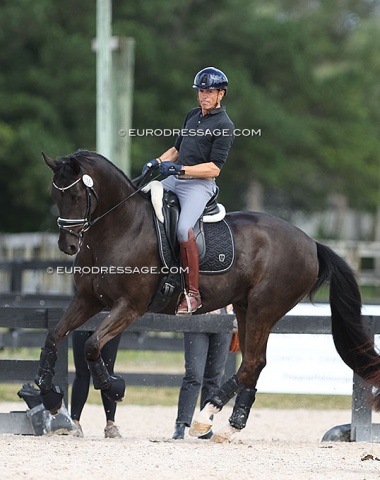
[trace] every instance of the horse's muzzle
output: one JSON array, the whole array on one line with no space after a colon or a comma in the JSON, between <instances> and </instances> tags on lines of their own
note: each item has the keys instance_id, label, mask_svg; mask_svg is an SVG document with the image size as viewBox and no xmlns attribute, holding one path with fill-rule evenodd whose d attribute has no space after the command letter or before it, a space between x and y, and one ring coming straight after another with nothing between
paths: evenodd
<instances>
[{"instance_id":1,"label":"horse's muzzle","mask_svg":"<svg viewBox=\"0 0 380 480\"><path fill-rule=\"evenodd\" d=\"M69 235L68 232L62 232L59 239L58 244L59 249L66 254L70 255L74 255L78 252L79 248L79 239L73 236L74 235Z\"/></svg>"}]
</instances>

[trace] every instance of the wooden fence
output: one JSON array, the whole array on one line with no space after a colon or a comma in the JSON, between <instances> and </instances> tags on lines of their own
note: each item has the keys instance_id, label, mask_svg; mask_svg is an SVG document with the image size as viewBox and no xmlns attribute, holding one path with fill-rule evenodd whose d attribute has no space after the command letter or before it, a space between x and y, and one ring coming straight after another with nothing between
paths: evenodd
<instances>
[{"instance_id":1,"label":"wooden fence","mask_svg":"<svg viewBox=\"0 0 380 480\"><path fill-rule=\"evenodd\" d=\"M73 290L72 274L61 274L57 271L57 267L71 267L73 262L56 249L57 236L52 234L42 236L40 249L38 246L38 234L31 234L30 239L26 234L24 243L10 235L0 235L0 245L4 251L2 256L0 248L0 292L11 292L34 293L42 292L52 294L71 294ZM333 241L327 240L322 242L331 247L336 253L344 258L357 274L360 285L380 287L380 242ZM35 248L27 247L29 241ZM31 258L31 255L37 253L37 257ZM25 250L21 249L23 244Z\"/></svg>"},{"instance_id":2,"label":"wooden fence","mask_svg":"<svg viewBox=\"0 0 380 480\"><path fill-rule=\"evenodd\" d=\"M185 318L156 314L146 314L133 324L125 335L135 334L140 335L149 332L184 332L188 331L205 332L232 332L233 315L202 315ZM0 307L0 327L11 329L47 329L53 328L63 314L63 308L37 308L32 306L24 307L10 305L6 307ZM351 433L351 441L361 441L380 442L380 424L372 424L372 413L366 401L370 389L358 376L354 374L353 383ZM273 329L273 333L290 334L331 334L331 322L330 317L312 316L301 316L287 315L279 321ZM34 376L38 367L38 361L16 360L1 360L0 365L0 382L30 381ZM61 344L56 369L55 382L64 388L67 397L67 391L69 382L68 369L68 341L66 337ZM24 433L25 421L17 422L14 415L6 414L0 414L0 433ZM370 316L365 316L364 319L371 335L380 333L380 317ZM107 313L103 312L82 326L82 330L94 330ZM126 373L126 382L130 384L131 377ZM147 385L151 385L147 376Z\"/></svg>"}]
</instances>

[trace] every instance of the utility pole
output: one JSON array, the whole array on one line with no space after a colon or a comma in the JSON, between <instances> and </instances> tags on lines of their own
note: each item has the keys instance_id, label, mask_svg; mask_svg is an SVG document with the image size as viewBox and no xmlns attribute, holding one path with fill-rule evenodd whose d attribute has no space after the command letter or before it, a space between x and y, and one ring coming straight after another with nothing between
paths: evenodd
<instances>
[{"instance_id":1,"label":"utility pole","mask_svg":"<svg viewBox=\"0 0 380 480\"><path fill-rule=\"evenodd\" d=\"M96 64L97 85L96 102L96 135L97 151L113 162L125 173L130 176L130 159L131 141L128 133L132 126L133 85L134 73L134 56L135 42L133 38L112 36L112 0L97 0L97 18L96 22L97 28L96 40L93 44L93 48L96 52L97 57Z\"/></svg>"},{"instance_id":2,"label":"utility pole","mask_svg":"<svg viewBox=\"0 0 380 480\"><path fill-rule=\"evenodd\" d=\"M112 150L112 142L111 137L112 125L111 121L112 117L111 107L112 103L111 97L112 69L112 56L110 47L111 29L111 20L112 0L97 0L96 21L96 147L98 152L111 160Z\"/></svg>"},{"instance_id":3,"label":"utility pole","mask_svg":"<svg viewBox=\"0 0 380 480\"><path fill-rule=\"evenodd\" d=\"M113 88L112 105L113 118L112 125L112 161L125 173L130 177L131 171L131 140L128 133L132 126L132 117L134 74L134 56L135 42L133 38L127 37L113 37L116 47L113 52L112 90Z\"/></svg>"}]
</instances>

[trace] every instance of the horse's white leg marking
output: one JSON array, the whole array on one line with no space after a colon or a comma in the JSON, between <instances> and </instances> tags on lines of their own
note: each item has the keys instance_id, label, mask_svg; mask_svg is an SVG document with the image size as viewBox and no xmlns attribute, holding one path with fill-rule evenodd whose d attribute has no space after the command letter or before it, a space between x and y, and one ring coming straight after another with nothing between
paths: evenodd
<instances>
[{"instance_id":1,"label":"horse's white leg marking","mask_svg":"<svg viewBox=\"0 0 380 480\"><path fill-rule=\"evenodd\" d=\"M198 437L207 434L211 430L213 422L210 417L220 412L220 409L208 402L203 409L195 416L193 420L190 428L189 433L192 436Z\"/></svg>"}]
</instances>

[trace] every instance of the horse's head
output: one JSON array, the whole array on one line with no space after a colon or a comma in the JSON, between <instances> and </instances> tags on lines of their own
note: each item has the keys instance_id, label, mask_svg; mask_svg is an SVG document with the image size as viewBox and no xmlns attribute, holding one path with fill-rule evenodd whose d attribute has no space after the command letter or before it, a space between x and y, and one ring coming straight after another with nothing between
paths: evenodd
<instances>
[{"instance_id":1,"label":"horse's head","mask_svg":"<svg viewBox=\"0 0 380 480\"><path fill-rule=\"evenodd\" d=\"M69 155L65 157L55 160L42 153L45 162L52 170L54 174L51 189L51 197L56 204L59 210L59 216L57 222L60 229L60 234L58 244L60 250L69 255L73 255L77 253L79 249L83 234L88 227L91 215L95 209L97 204L97 196L93 187L93 180L91 176L83 170L76 154Z\"/></svg>"}]
</instances>

